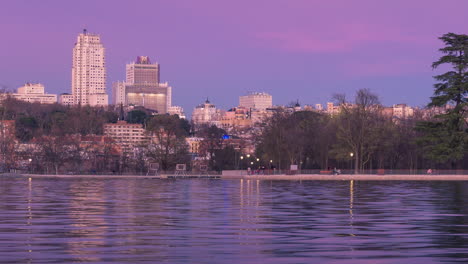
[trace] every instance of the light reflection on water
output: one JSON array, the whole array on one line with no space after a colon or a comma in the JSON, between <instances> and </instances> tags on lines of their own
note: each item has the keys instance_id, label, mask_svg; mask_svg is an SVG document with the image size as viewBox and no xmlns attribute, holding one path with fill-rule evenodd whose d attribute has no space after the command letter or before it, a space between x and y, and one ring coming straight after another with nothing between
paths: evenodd
<instances>
[{"instance_id":1,"label":"light reflection on water","mask_svg":"<svg viewBox=\"0 0 468 264\"><path fill-rule=\"evenodd\" d=\"M72 179L0 178L0 263L84 262L89 263L279 263L408 263L468 263L468 182L396 182L213 180L95 179Z\"/></svg>"}]
</instances>

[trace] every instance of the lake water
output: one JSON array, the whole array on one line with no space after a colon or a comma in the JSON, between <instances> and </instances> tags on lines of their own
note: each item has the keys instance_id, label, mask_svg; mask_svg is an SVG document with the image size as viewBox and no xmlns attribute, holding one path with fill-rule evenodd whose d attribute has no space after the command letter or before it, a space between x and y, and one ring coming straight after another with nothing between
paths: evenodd
<instances>
[{"instance_id":1,"label":"lake water","mask_svg":"<svg viewBox=\"0 0 468 264\"><path fill-rule=\"evenodd\" d=\"M0 178L0 263L68 263L75 262L98 263L454 263L468 263L468 182L373 182L351 181L282 181L224 180L90 179L5 178Z\"/></svg>"}]
</instances>

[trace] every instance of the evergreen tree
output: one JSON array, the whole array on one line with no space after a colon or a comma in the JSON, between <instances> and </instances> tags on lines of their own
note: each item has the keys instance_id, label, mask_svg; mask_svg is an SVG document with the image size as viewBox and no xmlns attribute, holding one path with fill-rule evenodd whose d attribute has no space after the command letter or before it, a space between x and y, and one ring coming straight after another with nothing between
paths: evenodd
<instances>
[{"instance_id":1,"label":"evergreen tree","mask_svg":"<svg viewBox=\"0 0 468 264\"><path fill-rule=\"evenodd\" d=\"M466 155L468 139L466 130L467 124L468 88L468 35L460 35L452 33L448 33L439 38L444 42L445 46L439 50L444 55L431 65L435 69L442 65L447 65L451 67L449 71L434 77L437 82L434 86L435 90L428 107L442 107L448 104L454 107L448 107L445 113L437 116L434 121L419 123L417 127L419 131L423 132L425 136L420 139L419 143L424 146L425 153L426 157L439 163L450 162L454 165Z\"/></svg>"}]
</instances>

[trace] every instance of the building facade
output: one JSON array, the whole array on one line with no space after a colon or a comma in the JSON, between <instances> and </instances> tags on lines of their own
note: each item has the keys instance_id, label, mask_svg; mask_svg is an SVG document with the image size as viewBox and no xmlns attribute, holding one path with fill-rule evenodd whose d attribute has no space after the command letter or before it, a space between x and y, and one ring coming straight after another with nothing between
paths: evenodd
<instances>
[{"instance_id":1,"label":"building facade","mask_svg":"<svg viewBox=\"0 0 468 264\"><path fill-rule=\"evenodd\" d=\"M43 85L39 83L27 83L23 86L18 88L16 93L11 94L12 97L18 100L24 101L32 103L51 104L57 103L57 95L55 94L47 94L46 95L45 90Z\"/></svg>"},{"instance_id":2,"label":"building facade","mask_svg":"<svg viewBox=\"0 0 468 264\"><path fill-rule=\"evenodd\" d=\"M159 63L151 63L149 57L145 56L138 56L135 62L127 65L126 68L126 82L117 82L113 84L113 98L112 102L117 105L121 104L127 106L140 106L152 110L154 110L161 114L166 114L171 105L172 96L172 88L167 82L163 83L159 82Z\"/></svg>"},{"instance_id":3,"label":"building facade","mask_svg":"<svg viewBox=\"0 0 468 264\"><path fill-rule=\"evenodd\" d=\"M106 77L105 54L105 50L101 42L99 35L87 33L86 28L82 33L78 35L73 51L72 74L72 87L73 103L76 104L96 106L108 104L108 96L106 93Z\"/></svg>"},{"instance_id":4,"label":"building facade","mask_svg":"<svg viewBox=\"0 0 468 264\"><path fill-rule=\"evenodd\" d=\"M266 93L260 93L254 92L256 93L251 93L247 95L241 96L239 98L239 105L240 107L244 107L248 109L265 110L272 107L272 96Z\"/></svg>"},{"instance_id":5,"label":"building facade","mask_svg":"<svg viewBox=\"0 0 468 264\"><path fill-rule=\"evenodd\" d=\"M149 85L159 84L160 80L159 65L158 63L151 63L149 56L138 56L135 62L130 64L126 64L126 83L131 84L151 84Z\"/></svg>"},{"instance_id":6,"label":"building facade","mask_svg":"<svg viewBox=\"0 0 468 264\"><path fill-rule=\"evenodd\" d=\"M170 106L168 109L168 113L172 115L177 115L182 119L186 119L185 112L184 114L184 109L180 106Z\"/></svg>"},{"instance_id":7,"label":"building facade","mask_svg":"<svg viewBox=\"0 0 468 264\"><path fill-rule=\"evenodd\" d=\"M128 154L133 154L135 148L146 145L150 143L150 139L147 135L145 130L141 124L132 124L125 121L119 121L116 123L108 123L104 125L104 135L109 137L113 139L117 145L121 148L123 153Z\"/></svg>"},{"instance_id":8,"label":"building facade","mask_svg":"<svg viewBox=\"0 0 468 264\"><path fill-rule=\"evenodd\" d=\"M207 99L204 103L199 105L193 110L192 115L192 120L193 124L197 126L205 124L210 125L215 125L219 126L219 123L221 119L222 114L220 109L217 109L215 105L210 103L211 102Z\"/></svg>"}]
</instances>

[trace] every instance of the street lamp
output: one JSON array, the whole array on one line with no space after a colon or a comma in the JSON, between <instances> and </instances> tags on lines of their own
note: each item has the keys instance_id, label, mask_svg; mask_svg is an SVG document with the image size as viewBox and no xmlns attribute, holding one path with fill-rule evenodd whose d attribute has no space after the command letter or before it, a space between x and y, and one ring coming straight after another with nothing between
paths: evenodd
<instances>
[{"instance_id":1,"label":"street lamp","mask_svg":"<svg viewBox=\"0 0 468 264\"><path fill-rule=\"evenodd\" d=\"M30 158L28 159L29 163L29 173L33 172L32 171L31 164L32 162L32 158Z\"/></svg>"},{"instance_id":2,"label":"street lamp","mask_svg":"<svg viewBox=\"0 0 468 264\"><path fill-rule=\"evenodd\" d=\"M353 152L350 152L349 156L350 155L351 164L350 168L351 166L351 174L353 171L353 164L352 166L353 162L353 158L354 154Z\"/></svg>"},{"instance_id":3,"label":"street lamp","mask_svg":"<svg viewBox=\"0 0 468 264\"><path fill-rule=\"evenodd\" d=\"M244 158L244 156L240 156L240 161L241 159L240 164L240 168L242 171L242 161Z\"/></svg>"}]
</instances>

